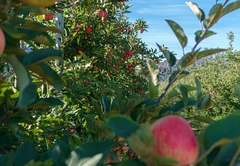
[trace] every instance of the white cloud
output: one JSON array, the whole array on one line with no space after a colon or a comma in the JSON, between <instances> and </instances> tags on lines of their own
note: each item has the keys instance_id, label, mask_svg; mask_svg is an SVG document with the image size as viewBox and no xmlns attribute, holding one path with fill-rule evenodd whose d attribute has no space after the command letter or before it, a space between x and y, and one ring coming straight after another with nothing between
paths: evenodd
<instances>
[{"instance_id":1,"label":"white cloud","mask_svg":"<svg viewBox=\"0 0 240 166\"><path fill-rule=\"evenodd\" d=\"M160 15L164 16L165 15L173 15L186 13L186 5L178 4L180 5L164 5L166 6L153 5L146 7L136 10L137 13L142 14Z\"/></svg>"}]
</instances>

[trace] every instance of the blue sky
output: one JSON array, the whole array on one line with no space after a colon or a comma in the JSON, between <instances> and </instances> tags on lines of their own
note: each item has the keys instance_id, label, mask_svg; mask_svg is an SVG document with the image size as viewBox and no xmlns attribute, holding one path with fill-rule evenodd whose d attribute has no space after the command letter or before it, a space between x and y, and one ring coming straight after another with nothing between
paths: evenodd
<instances>
[{"instance_id":1,"label":"blue sky","mask_svg":"<svg viewBox=\"0 0 240 166\"><path fill-rule=\"evenodd\" d=\"M177 58L181 58L183 56L180 44L169 26L165 20L166 19L172 20L178 23L183 29L185 33L188 38L188 43L185 49L185 53L191 50L195 43L195 37L194 33L200 29L199 23L197 18L191 10L185 3L185 0L148 0L150 1L142 0L129 0L128 4L132 4L132 6L129 10L132 12L126 15L132 23L139 18L146 20L149 27L147 32L145 32L139 35L146 44L151 48L157 48L156 43L160 44L168 47L170 51L177 53ZM202 49L207 48L227 48L229 44L229 40L227 40L227 33L233 31L235 36L233 45L235 49L240 50L240 9L228 14L221 18L210 30L216 32L217 34L206 39L199 45ZM205 12L207 16L211 8L216 2L215 0L196 0L191 2L197 3L200 8ZM225 0L219 0L218 3L223 3ZM228 3L234 2L233 0Z\"/></svg>"}]
</instances>

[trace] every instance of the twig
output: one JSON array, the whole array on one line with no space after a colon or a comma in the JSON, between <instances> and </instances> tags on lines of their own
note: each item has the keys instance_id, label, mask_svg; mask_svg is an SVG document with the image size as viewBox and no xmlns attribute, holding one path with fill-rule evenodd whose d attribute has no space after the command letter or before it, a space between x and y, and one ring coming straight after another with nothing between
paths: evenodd
<instances>
[{"instance_id":1,"label":"twig","mask_svg":"<svg viewBox=\"0 0 240 166\"><path fill-rule=\"evenodd\" d=\"M168 90L175 81L182 71L182 70L178 72L177 72L173 79L171 81L166 87L163 92L160 96L156 101L159 103L162 98L164 97Z\"/></svg>"},{"instance_id":2,"label":"twig","mask_svg":"<svg viewBox=\"0 0 240 166\"><path fill-rule=\"evenodd\" d=\"M223 8L229 1L230 0L225 0L224 4L223 2Z\"/></svg>"}]
</instances>

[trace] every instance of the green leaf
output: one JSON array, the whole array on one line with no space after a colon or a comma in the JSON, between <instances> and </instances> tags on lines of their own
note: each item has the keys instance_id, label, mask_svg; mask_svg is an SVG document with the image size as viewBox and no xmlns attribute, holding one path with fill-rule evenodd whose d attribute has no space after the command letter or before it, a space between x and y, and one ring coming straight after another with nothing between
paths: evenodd
<instances>
[{"instance_id":1,"label":"green leaf","mask_svg":"<svg viewBox=\"0 0 240 166\"><path fill-rule=\"evenodd\" d=\"M167 60L170 66L173 66L176 62L176 58L169 50L168 51L166 47L162 46L161 46L156 43L156 44L163 54Z\"/></svg>"},{"instance_id":2,"label":"green leaf","mask_svg":"<svg viewBox=\"0 0 240 166\"><path fill-rule=\"evenodd\" d=\"M216 48L214 49L210 49L202 51L199 52L197 56L197 60L201 59L210 55L211 55L225 51L228 51L226 49Z\"/></svg>"},{"instance_id":3,"label":"green leaf","mask_svg":"<svg viewBox=\"0 0 240 166\"><path fill-rule=\"evenodd\" d=\"M27 142L23 142L25 143L19 147L16 152L16 156L14 164L14 166L23 166L29 162L29 161L34 160L37 158L37 152L34 147L32 143L29 141L25 141Z\"/></svg>"},{"instance_id":4,"label":"green leaf","mask_svg":"<svg viewBox=\"0 0 240 166\"><path fill-rule=\"evenodd\" d=\"M40 107L56 106L62 105L61 106L64 104L59 98L48 97L50 98L41 98L31 105L30 104L29 108Z\"/></svg>"},{"instance_id":5,"label":"green leaf","mask_svg":"<svg viewBox=\"0 0 240 166\"><path fill-rule=\"evenodd\" d=\"M174 104L173 108L172 106L172 111L175 112L181 111L186 107L191 106L195 106L196 104L196 100L192 98L188 98L186 103L188 104L186 105L185 105L183 100L180 101Z\"/></svg>"},{"instance_id":6,"label":"green leaf","mask_svg":"<svg viewBox=\"0 0 240 166\"><path fill-rule=\"evenodd\" d=\"M234 84L235 92L239 100L240 100L240 86L236 84Z\"/></svg>"},{"instance_id":7,"label":"green leaf","mask_svg":"<svg viewBox=\"0 0 240 166\"><path fill-rule=\"evenodd\" d=\"M124 111L124 112L126 115L130 115L130 114L133 110L135 107L137 103L138 102L134 99L129 99L127 102L126 107Z\"/></svg>"},{"instance_id":8,"label":"green leaf","mask_svg":"<svg viewBox=\"0 0 240 166\"><path fill-rule=\"evenodd\" d=\"M116 142L108 141L103 141L101 142L91 142L81 145L81 147L72 151L69 157L66 162L67 165L70 166L82 166L95 165L99 165L104 162L104 160L107 156L113 145L117 143Z\"/></svg>"},{"instance_id":9,"label":"green leaf","mask_svg":"<svg viewBox=\"0 0 240 166\"><path fill-rule=\"evenodd\" d=\"M154 151L152 146L150 145L153 143L154 139L154 137L151 132L150 126L148 124L144 124L139 127L139 129L137 129L135 133L134 133L129 137L126 140L128 143L130 147L136 154L142 158L149 157L153 152Z\"/></svg>"},{"instance_id":10,"label":"green leaf","mask_svg":"<svg viewBox=\"0 0 240 166\"><path fill-rule=\"evenodd\" d=\"M197 108L201 108L200 107L202 95L202 86L200 82L196 77L195 79L197 90Z\"/></svg>"},{"instance_id":11,"label":"green leaf","mask_svg":"<svg viewBox=\"0 0 240 166\"><path fill-rule=\"evenodd\" d=\"M202 160L206 158L206 156L208 161L207 163L209 164L213 162L219 152L221 146L227 145L233 142L234 141L228 138L225 138L221 139L212 144L212 146L211 146L207 149L202 149L205 150L203 155L201 155L198 159L196 163L197 163ZM200 141L203 142L203 137L205 136L201 135L201 137L200 135L201 139ZM203 148L202 144L203 143L200 144Z\"/></svg>"},{"instance_id":12,"label":"green leaf","mask_svg":"<svg viewBox=\"0 0 240 166\"><path fill-rule=\"evenodd\" d=\"M119 104L119 110L122 110L124 106L124 101L121 96L120 94L120 90L116 84L112 82L109 83L110 86L115 92L117 96L118 106Z\"/></svg>"},{"instance_id":13,"label":"green leaf","mask_svg":"<svg viewBox=\"0 0 240 166\"><path fill-rule=\"evenodd\" d=\"M207 29L211 28L220 18L224 12L224 10L222 4L217 4L213 6L210 11L208 15L204 20L204 27Z\"/></svg>"},{"instance_id":14,"label":"green leaf","mask_svg":"<svg viewBox=\"0 0 240 166\"><path fill-rule=\"evenodd\" d=\"M18 28L33 30L42 31L46 32L49 31L61 34L63 33L58 29L55 27L49 27L42 24L38 22L32 21L31 22L27 22L24 24L20 26L18 26Z\"/></svg>"},{"instance_id":15,"label":"green leaf","mask_svg":"<svg viewBox=\"0 0 240 166\"><path fill-rule=\"evenodd\" d=\"M7 46L4 51L5 54L10 55L8 54L13 54L17 56L17 58L25 56L27 54L24 50L19 48L20 47L14 46Z\"/></svg>"},{"instance_id":16,"label":"green leaf","mask_svg":"<svg viewBox=\"0 0 240 166\"><path fill-rule=\"evenodd\" d=\"M230 115L220 120L216 121L207 127L203 133L205 137L205 147L208 148L216 142L224 138L235 139L239 139L240 137L239 127L240 123L239 118L240 120L240 113L238 112L235 113Z\"/></svg>"},{"instance_id":17,"label":"green leaf","mask_svg":"<svg viewBox=\"0 0 240 166\"><path fill-rule=\"evenodd\" d=\"M149 88L149 93L150 99L155 99L157 96L158 98L158 96L160 92L159 93L160 85L158 76L159 74L159 70L158 66L152 61L153 60L147 59L147 63L149 72L150 73Z\"/></svg>"},{"instance_id":18,"label":"green leaf","mask_svg":"<svg viewBox=\"0 0 240 166\"><path fill-rule=\"evenodd\" d=\"M102 120L104 120L104 117L103 112L100 106L93 97L92 99L91 97L91 100L93 104L94 109L97 114L99 119Z\"/></svg>"},{"instance_id":19,"label":"green leaf","mask_svg":"<svg viewBox=\"0 0 240 166\"><path fill-rule=\"evenodd\" d=\"M216 33L210 30L208 30L204 35L202 38L203 39L205 39L211 36L216 34ZM204 31L200 30L199 30L195 32L195 40L197 43L200 37Z\"/></svg>"},{"instance_id":20,"label":"green leaf","mask_svg":"<svg viewBox=\"0 0 240 166\"><path fill-rule=\"evenodd\" d=\"M103 141L99 142L90 142L83 144L80 146L80 150L79 154L82 158L86 158L93 157L93 156L98 154L102 154L102 156L101 160L105 159L113 146L114 145L118 144L117 143L113 141Z\"/></svg>"},{"instance_id":21,"label":"green leaf","mask_svg":"<svg viewBox=\"0 0 240 166\"><path fill-rule=\"evenodd\" d=\"M185 107L191 106L195 106L196 104L196 100L192 98L188 98L187 101L187 105L185 105L183 100L176 102L173 107L164 107L164 108L160 110L159 114L161 115L169 111L175 112L182 111L183 111Z\"/></svg>"},{"instance_id":22,"label":"green leaf","mask_svg":"<svg viewBox=\"0 0 240 166\"><path fill-rule=\"evenodd\" d=\"M199 49L194 52L190 52L186 54L180 59L178 63L178 67L177 67L180 71L195 63L197 59L197 55L198 55L200 49Z\"/></svg>"},{"instance_id":23,"label":"green leaf","mask_svg":"<svg viewBox=\"0 0 240 166\"><path fill-rule=\"evenodd\" d=\"M176 80L174 81L179 80L189 75L189 72L185 70L183 70L178 76ZM174 78L176 74L177 73L180 71L173 71L170 77L169 78L169 82L171 82Z\"/></svg>"},{"instance_id":24,"label":"green leaf","mask_svg":"<svg viewBox=\"0 0 240 166\"><path fill-rule=\"evenodd\" d=\"M181 85L180 86L179 88L183 98L184 106L186 107L188 104L188 93L187 88Z\"/></svg>"},{"instance_id":25,"label":"green leaf","mask_svg":"<svg viewBox=\"0 0 240 166\"><path fill-rule=\"evenodd\" d=\"M48 159L43 162L39 161L34 162L36 161L32 160L28 163L23 166L53 166L53 164L51 160L52 159Z\"/></svg>"},{"instance_id":26,"label":"green leaf","mask_svg":"<svg viewBox=\"0 0 240 166\"><path fill-rule=\"evenodd\" d=\"M34 65L28 66L27 68L33 72L37 74L46 80L49 84L53 85L55 89L60 90L61 90L63 85L62 86L62 81L58 74L51 68L45 63L41 62L41 63Z\"/></svg>"},{"instance_id":27,"label":"green leaf","mask_svg":"<svg viewBox=\"0 0 240 166\"><path fill-rule=\"evenodd\" d=\"M1 23L0 28L4 30L3 31L7 33L9 35L14 38L20 38L21 36L19 32L15 27L10 24L2 24Z\"/></svg>"},{"instance_id":28,"label":"green leaf","mask_svg":"<svg viewBox=\"0 0 240 166\"><path fill-rule=\"evenodd\" d=\"M179 162L172 158L165 157L155 156L152 158L152 163L153 161L154 165L161 166L170 166L179 165Z\"/></svg>"},{"instance_id":29,"label":"green leaf","mask_svg":"<svg viewBox=\"0 0 240 166\"><path fill-rule=\"evenodd\" d=\"M237 2L233 2L227 5L224 9L222 16L223 16L231 12L240 8L240 1L235 1Z\"/></svg>"},{"instance_id":30,"label":"green leaf","mask_svg":"<svg viewBox=\"0 0 240 166\"><path fill-rule=\"evenodd\" d=\"M43 49L35 51L33 51L28 54L19 60L26 66L33 65L34 65L41 62L44 62L59 58L63 57L62 56L62 51L58 50L54 50L53 48L46 48L48 49Z\"/></svg>"},{"instance_id":31,"label":"green leaf","mask_svg":"<svg viewBox=\"0 0 240 166\"><path fill-rule=\"evenodd\" d=\"M117 166L146 166L145 163L139 160L129 160L131 159L124 161L117 164Z\"/></svg>"},{"instance_id":32,"label":"green leaf","mask_svg":"<svg viewBox=\"0 0 240 166\"><path fill-rule=\"evenodd\" d=\"M173 88L167 95L167 98L170 99L180 95L180 93L175 89L177 88Z\"/></svg>"},{"instance_id":33,"label":"green leaf","mask_svg":"<svg viewBox=\"0 0 240 166\"><path fill-rule=\"evenodd\" d=\"M194 119L200 121L200 122L204 122L210 124L216 121L214 120L209 117L198 116L194 116Z\"/></svg>"},{"instance_id":34,"label":"green leaf","mask_svg":"<svg viewBox=\"0 0 240 166\"><path fill-rule=\"evenodd\" d=\"M14 164L15 158L15 154L13 150L10 151L10 152L3 156L4 155L0 155L0 161L1 165L6 166L12 166Z\"/></svg>"},{"instance_id":35,"label":"green leaf","mask_svg":"<svg viewBox=\"0 0 240 166\"><path fill-rule=\"evenodd\" d=\"M16 6L14 9L14 14L13 15L15 16L24 14L22 15L29 15L29 13L35 13L33 12L37 13L40 13L41 11L39 7L32 6L28 6L23 5L19 6Z\"/></svg>"},{"instance_id":36,"label":"green leaf","mask_svg":"<svg viewBox=\"0 0 240 166\"><path fill-rule=\"evenodd\" d=\"M94 166L100 164L98 163L103 163L102 159L103 161L103 157L102 153L98 153L100 154L97 154L86 160L87 159L82 159L85 161L82 165L82 166L86 166L93 165Z\"/></svg>"},{"instance_id":37,"label":"green leaf","mask_svg":"<svg viewBox=\"0 0 240 166\"><path fill-rule=\"evenodd\" d=\"M12 65L17 77L18 84L18 88L20 92L20 95L18 101L18 107L25 107L30 104L34 102L38 97L36 86L36 85L33 84L28 71L27 70L19 61L16 57L15 55L8 55L8 60L11 64Z\"/></svg>"},{"instance_id":38,"label":"green leaf","mask_svg":"<svg viewBox=\"0 0 240 166\"><path fill-rule=\"evenodd\" d=\"M216 149L215 148L215 147L228 144L234 141L239 141L240 135L239 129L240 121L239 122L240 117L240 113L238 112L235 113L230 115L220 120L214 122L209 125L206 129L201 132L201 137L203 144L202 144L204 148L205 149L209 151L215 149L212 153L211 158L214 159L218 153L220 149Z\"/></svg>"},{"instance_id":39,"label":"green leaf","mask_svg":"<svg viewBox=\"0 0 240 166\"><path fill-rule=\"evenodd\" d=\"M55 41L52 38L48 33L48 32L39 31L35 30L27 29L18 28L17 30L18 30L21 36L21 38L20 39L28 41L29 40L35 41L36 43L43 44L47 46L53 46L55 45Z\"/></svg>"},{"instance_id":40,"label":"green leaf","mask_svg":"<svg viewBox=\"0 0 240 166\"><path fill-rule=\"evenodd\" d=\"M159 81L158 77L159 73L159 69L157 65L152 60L148 59L147 58L147 63L149 72L151 77L151 80L150 80L153 84L154 85L156 86L157 85Z\"/></svg>"},{"instance_id":41,"label":"green leaf","mask_svg":"<svg viewBox=\"0 0 240 166\"><path fill-rule=\"evenodd\" d=\"M111 108L111 102L109 98L105 95L103 96L102 97L100 101L103 108L103 112L106 113L107 113L111 110L110 106Z\"/></svg>"},{"instance_id":42,"label":"green leaf","mask_svg":"<svg viewBox=\"0 0 240 166\"><path fill-rule=\"evenodd\" d=\"M201 22L205 19L205 14L202 9L199 8L197 4L189 1L187 2L185 2L197 17L200 23Z\"/></svg>"},{"instance_id":43,"label":"green leaf","mask_svg":"<svg viewBox=\"0 0 240 166\"><path fill-rule=\"evenodd\" d=\"M233 158L235 154L236 152L237 154L238 147L235 142L232 142L232 143L225 145L222 146L220 150L219 154L214 161L213 165L215 166L230 165L231 161ZM239 155L237 160L239 161Z\"/></svg>"},{"instance_id":44,"label":"green leaf","mask_svg":"<svg viewBox=\"0 0 240 166\"><path fill-rule=\"evenodd\" d=\"M114 132L118 135L125 138L129 137L130 135L136 132L136 131L139 127L138 125L129 118L125 116L121 115L115 115L117 116L113 116L108 119L107 118L107 123L108 125L113 131Z\"/></svg>"},{"instance_id":45,"label":"green leaf","mask_svg":"<svg viewBox=\"0 0 240 166\"><path fill-rule=\"evenodd\" d=\"M211 98L211 96L212 95L208 94L202 98L201 103L199 109L208 109L212 107L213 106L213 102Z\"/></svg>"},{"instance_id":46,"label":"green leaf","mask_svg":"<svg viewBox=\"0 0 240 166\"><path fill-rule=\"evenodd\" d=\"M66 143L61 140L58 140L55 144L55 145L53 149L54 150L50 150L49 149L48 154L52 160L52 162L55 164L53 165L58 165L65 166L66 164L65 165L65 160L69 157L70 153L70 151L69 147Z\"/></svg>"},{"instance_id":47,"label":"green leaf","mask_svg":"<svg viewBox=\"0 0 240 166\"><path fill-rule=\"evenodd\" d=\"M171 20L166 20L169 25L178 39L183 49L187 44L188 40L182 28L175 22Z\"/></svg>"}]
</instances>

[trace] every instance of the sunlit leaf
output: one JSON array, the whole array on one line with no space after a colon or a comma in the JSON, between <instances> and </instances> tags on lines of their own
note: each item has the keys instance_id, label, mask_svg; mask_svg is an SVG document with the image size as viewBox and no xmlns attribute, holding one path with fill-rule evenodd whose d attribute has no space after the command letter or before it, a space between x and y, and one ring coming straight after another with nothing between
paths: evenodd
<instances>
[{"instance_id":1,"label":"sunlit leaf","mask_svg":"<svg viewBox=\"0 0 240 166\"><path fill-rule=\"evenodd\" d=\"M200 51L197 55L197 60L201 59L210 55L211 55L222 52L226 51L226 49L216 48L214 49L210 49L202 51Z\"/></svg>"},{"instance_id":2,"label":"sunlit leaf","mask_svg":"<svg viewBox=\"0 0 240 166\"><path fill-rule=\"evenodd\" d=\"M197 43L199 39L203 32L202 30L199 30L195 32L195 40ZM205 39L211 36L216 34L216 33L210 30L208 30L203 37L203 39Z\"/></svg>"},{"instance_id":3,"label":"sunlit leaf","mask_svg":"<svg viewBox=\"0 0 240 166\"><path fill-rule=\"evenodd\" d=\"M180 59L178 63L178 67L177 67L180 71L195 63L197 59L197 55L198 55L200 49L199 49L194 52L190 52L186 54Z\"/></svg>"},{"instance_id":4,"label":"sunlit leaf","mask_svg":"<svg viewBox=\"0 0 240 166\"><path fill-rule=\"evenodd\" d=\"M27 70L19 61L16 57L15 55L8 55L8 60L11 64L12 65L17 77L19 92L20 90L20 95L18 101L18 106L21 107L25 107L30 104L36 100L38 96L37 92L36 85L33 84L28 71Z\"/></svg>"},{"instance_id":5,"label":"sunlit leaf","mask_svg":"<svg viewBox=\"0 0 240 166\"><path fill-rule=\"evenodd\" d=\"M43 78L50 84L54 86L54 88L59 90L62 89L62 81L59 75L50 67L46 64L42 62L41 63L34 65L28 66L27 68L37 74Z\"/></svg>"},{"instance_id":6,"label":"sunlit leaf","mask_svg":"<svg viewBox=\"0 0 240 166\"><path fill-rule=\"evenodd\" d=\"M169 25L178 39L183 49L187 44L188 40L182 28L175 22L171 20L166 20Z\"/></svg>"},{"instance_id":7,"label":"sunlit leaf","mask_svg":"<svg viewBox=\"0 0 240 166\"><path fill-rule=\"evenodd\" d=\"M222 15L224 11L222 4L217 4L213 6L210 11L208 15L204 20L204 27L207 29L211 28L220 18Z\"/></svg>"},{"instance_id":8,"label":"sunlit leaf","mask_svg":"<svg viewBox=\"0 0 240 166\"><path fill-rule=\"evenodd\" d=\"M52 27L46 26L38 22L30 21L32 22L27 22L24 24L20 26L18 26L18 28L23 29L35 30L40 31L46 31L44 32L51 31L57 33L63 34L62 33L59 29L55 28L57 27Z\"/></svg>"},{"instance_id":9,"label":"sunlit leaf","mask_svg":"<svg viewBox=\"0 0 240 166\"><path fill-rule=\"evenodd\" d=\"M202 9L199 8L197 4L189 1L187 2L185 2L197 17L200 22L202 22L205 18L205 14Z\"/></svg>"},{"instance_id":10,"label":"sunlit leaf","mask_svg":"<svg viewBox=\"0 0 240 166\"><path fill-rule=\"evenodd\" d=\"M237 2L233 2L227 5L224 9L222 16L223 16L231 12L240 8L240 1L235 1Z\"/></svg>"},{"instance_id":11,"label":"sunlit leaf","mask_svg":"<svg viewBox=\"0 0 240 166\"><path fill-rule=\"evenodd\" d=\"M160 49L164 56L167 60L170 66L173 66L176 62L176 58L170 51L165 48L167 47L161 46L156 43L159 49Z\"/></svg>"}]
</instances>

